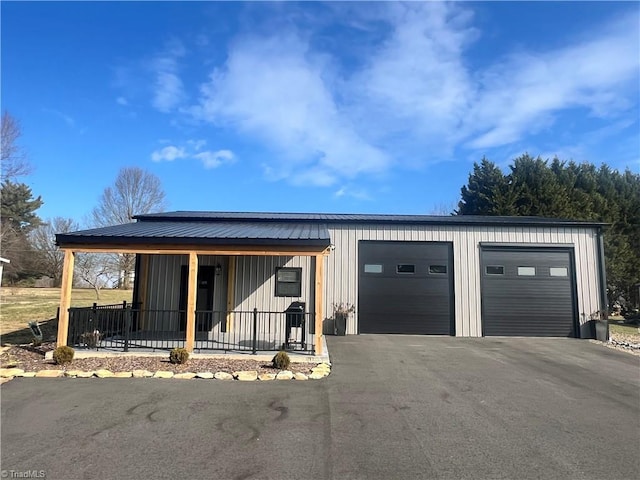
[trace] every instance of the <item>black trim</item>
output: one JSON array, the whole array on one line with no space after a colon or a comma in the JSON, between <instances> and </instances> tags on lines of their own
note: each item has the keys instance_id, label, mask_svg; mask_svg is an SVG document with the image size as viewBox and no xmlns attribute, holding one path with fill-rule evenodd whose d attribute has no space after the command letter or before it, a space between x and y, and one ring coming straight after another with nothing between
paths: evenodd
<instances>
[{"instance_id":1,"label":"black trim","mask_svg":"<svg viewBox=\"0 0 640 480\"><path fill-rule=\"evenodd\" d=\"M608 319L609 311L607 289L606 269L604 249L603 234L603 229L599 228L597 233L598 255L598 265L600 289L600 298L602 310Z\"/></svg>"}]
</instances>

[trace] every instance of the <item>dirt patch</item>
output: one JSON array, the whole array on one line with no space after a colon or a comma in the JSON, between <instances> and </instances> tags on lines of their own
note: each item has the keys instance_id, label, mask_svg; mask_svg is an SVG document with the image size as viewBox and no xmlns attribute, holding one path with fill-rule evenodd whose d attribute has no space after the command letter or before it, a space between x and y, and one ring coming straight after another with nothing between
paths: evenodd
<instances>
[{"instance_id":1,"label":"dirt patch","mask_svg":"<svg viewBox=\"0 0 640 480\"><path fill-rule=\"evenodd\" d=\"M177 373L184 372L231 372L244 370L254 370L260 373L275 373L279 372L269 363L265 361L228 359L221 357L206 359L190 359L186 364L180 365L171 364L168 360L168 353L166 357L120 357L75 359L69 364L63 367L45 359L45 353L55 348L55 343L47 343L37 347L26 345L4 347L4 351L0 355L0 368L15 367L28 371L36 371L53 369L93 371L100 369L106 369L113 372L139 370L148 370L152 372L160 370ZM299 372L309 374L315 363L291 363L289 370L295 373Z\"/></svg>"}]
</instances>

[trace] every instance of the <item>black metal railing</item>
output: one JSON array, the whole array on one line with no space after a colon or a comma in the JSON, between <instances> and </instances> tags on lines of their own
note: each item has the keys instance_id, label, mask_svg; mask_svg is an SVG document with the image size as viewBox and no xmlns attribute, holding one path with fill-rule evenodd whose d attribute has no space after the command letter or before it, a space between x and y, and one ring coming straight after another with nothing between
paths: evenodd
<instances>
[{"instance_id":1,"label":"black metal railing","mask_svg":"<svg viewBox=\"0 0 640 480\"><path fill-rule=\"evenodd\" d=\"M76 348L99 349L128 351L132 349L163 350L186 346L186 312L182 310L148 310L124 303L116 305L107 305L69 309L68 344ZM303 353L313 353L315 348L314 315L310 313L267 312L256 309L250 311L195 311L195 351L220 350L256 353L260 351L276 351L282 348Z\"/></svg>"},{"instance_id":2,"label":"black metal railing","mask_svg":"<svg viewBox=\"0 0 640 480\"><path fill-rule=\"evenodd\" d=\"M203 350L247 351L254 353L261 351L276 351L282 348L304 352L313 352L315 347L314 326L314 315L310 313L300 313L293 315L282 312L254 311L196 311L196 349Z\"/></svg>"}]
</instances>

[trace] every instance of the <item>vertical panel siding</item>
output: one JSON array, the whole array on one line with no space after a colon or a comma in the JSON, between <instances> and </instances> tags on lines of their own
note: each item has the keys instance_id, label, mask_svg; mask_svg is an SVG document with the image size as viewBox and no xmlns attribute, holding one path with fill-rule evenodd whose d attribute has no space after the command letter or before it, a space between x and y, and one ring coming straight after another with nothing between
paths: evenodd
<instances>
[{"instance_id":1,"label":"vertical panel siding","mask_svg":"<svg viewBox=\"0 0 640 480\"><path fill-rule=\"evenodd\" d=\"M481 307L480 266L479 254L481 242L536 244L547 245L558 243L573 245L575 252L578 312L580 324L586 323L591 313L600 309L599 290L597 270L597 243L595 230L586 228L546 227L443 226L361 225L354 226L330 225L329 230L335 249L327 259L324 311L327 317L332 317L332 303L348 302L357 305L358 297L357 245L359 240L436 241L453 242L454 283L456 330L458 336L482 336ZM358 331L356 311L347 324L347 334L354 334Z\"/></svg>"},{"instance_id":2,"label":"vertical panel siding","mask_svg":"<svg viewBox=\"0 0 640 480\"><path fill-rule=\"evenodd\" d=\"M347 326L347 334L357 334L358 282L358 240L428 241L444 241L453 243L454 291L456 336L482 336L480 269L480 242L540 244L545 245L557 243L574 245L579 322L586 325L591 314L601 309L599 294L597 233L594 229L578 228L495 227L403 225L330 225L329 230L335 249L325 260L325 286L324 305L325 319L333 316L332 303L350 303L356 305L356 313L350 319ZM294 300L306 301L308 312L313 309L314 281L313 263L310 257L238 257L235 291L235 310L251 310L255 307L267 311L282 311ZM187 257L182 255L150 255L146 308L175 310L179 309L180 284L180 267L187 264ZM302 293L300 298L275 297L275 268L279 267L302 267ZM214 309L226 310L227 257L200 255L199 265L222 265L223 271L216 277Z\"/></svg>"}]
</instances>

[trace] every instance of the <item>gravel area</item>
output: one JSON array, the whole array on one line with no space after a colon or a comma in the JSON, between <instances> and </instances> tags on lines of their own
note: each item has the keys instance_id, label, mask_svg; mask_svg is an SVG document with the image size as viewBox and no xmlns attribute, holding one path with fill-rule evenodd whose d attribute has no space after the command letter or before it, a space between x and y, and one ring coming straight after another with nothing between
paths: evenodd
<instances>
[{"instance_id":1,"label":"gravel area","mask_svg":"<svg viewBox=\"0 0 640 480\"><path fill-rule=\"evenodd\" d=\"M206 359L189 359L187 363L182 365L174 365L169 362L167 353L166 357L120 357L75 359L69 364L63 367L45 359L45 352L55 349L55 343L45 343L38 347L26 345L2 347L2 353L0 353L0 368L15 367L28 371L36 371L51 369L94 371L100 369L106 369L114 372L140 370L148 370L152 372L160 370L177 373L184 372L225 372L229 373L245 370L255 370L259 373L277 373L279 370L272 367L271 363L262 361L229 359L221 357ZM289 369L294 373L302 373L309 374L316 363L291 363Z\"/></svg>"}]
</instances>

